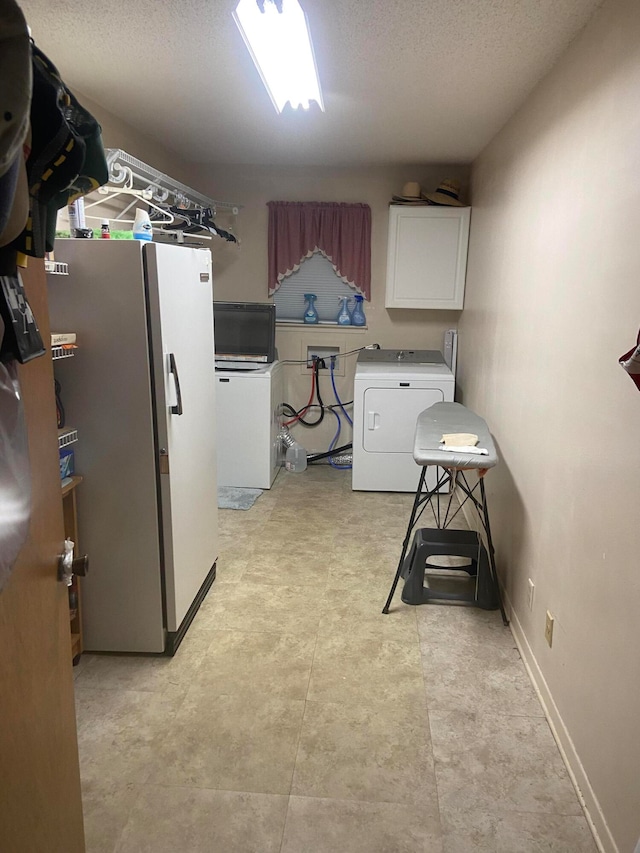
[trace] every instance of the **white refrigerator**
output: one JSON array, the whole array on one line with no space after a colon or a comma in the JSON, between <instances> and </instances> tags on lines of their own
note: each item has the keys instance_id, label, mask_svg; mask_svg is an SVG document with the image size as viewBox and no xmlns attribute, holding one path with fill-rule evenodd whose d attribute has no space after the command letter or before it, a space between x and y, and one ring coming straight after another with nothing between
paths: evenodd
<instances>
[{"instance_id":1,"label":"white refrigerator","mask_svg":"<svg viewBox=\"0 0 640 853\"><path fill-rule=\"evenodd\" d=\"M211 255L208 250L128 240L56 240L56 260L68 263L69 276L49 276L51 332L76 332L76 356L55 363L67 425L78 429L74 469L84 478L78 489L78 529L80 552L89 556L89 573L82 581L81 605L85 650L174 654L215 577L218 549L215 423L216 419Z\"/></svg>"}]
</instances>

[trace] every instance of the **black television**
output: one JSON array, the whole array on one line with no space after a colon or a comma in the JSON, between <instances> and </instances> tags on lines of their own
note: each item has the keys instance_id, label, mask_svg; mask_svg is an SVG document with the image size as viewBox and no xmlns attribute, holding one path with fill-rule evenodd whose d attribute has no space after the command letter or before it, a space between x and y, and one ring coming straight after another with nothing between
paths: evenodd
<instances>
[{"instance_id":1,"label":"black television","mask_svg":"<svg viewBox=\"0 0 640 853\"><path fill-rule=\"evenodd\" d=\"M215 359L217 363L232 362L241 362L249 364L268 364L276 360L275 333L276 308L272 303L246 303L214 301L214 325Z\"/></svg>"}]
</instances>

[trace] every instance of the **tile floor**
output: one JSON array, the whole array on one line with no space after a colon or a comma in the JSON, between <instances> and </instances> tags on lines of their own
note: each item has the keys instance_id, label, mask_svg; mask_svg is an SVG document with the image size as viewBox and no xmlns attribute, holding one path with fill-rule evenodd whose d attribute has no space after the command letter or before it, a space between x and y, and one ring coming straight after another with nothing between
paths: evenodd
<instances>
[{"instance_id":1,"label":"tile floor","mask_svg":"<svg viewBox=\"0 0 640 853\"><path fill-rule=\"evenodd\" d=\"M88 853L468 853L595 853L596 849L573 788L509 632L496 613L452 606L406 607L397 592L390 615L380 614L393 575L412 499L409 495L351 492L349 473L317 465L298 475L283 472L250 511L220 511L221 548L217 579L174 659L85 655L76 671L77 712Z\"/></svg>"}]
</instances>

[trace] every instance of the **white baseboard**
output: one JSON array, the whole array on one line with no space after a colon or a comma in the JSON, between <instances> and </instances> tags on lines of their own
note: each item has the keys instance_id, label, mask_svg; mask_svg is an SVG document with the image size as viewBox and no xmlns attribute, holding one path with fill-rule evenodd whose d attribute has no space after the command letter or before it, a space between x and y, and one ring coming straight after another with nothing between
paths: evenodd
<instances>
[{"instance_id":1,"label":"white baseboard","mask_svg":"<svg viewBox=\"0 0 640 853\"><path fill-rule=\"evenodd\" d=\"M619 849L611 833L595 793L591 785L569 732L562 718L522 628L521 624L507 596L506 597L505 604L510 614L510 625L513 636L542 707L585 814L600 853L619 853Z\"/></svg>"},{"instance_id":2,"label":"white baseboard","mask_svg":"<svg viewBox=\"0 0 640 853\"><path fill-rule=\"evenodd\" d=\"M533 653L517 615L507 594L501 584L501 592L505 608L510 620L510 629L559 750L600 853L621 853L612 835L598 800L589 780L569 732L560 714L541 670ZM468 502L461 508L470 529L478 530L480 526L475 511L470 509Z\"/></svg>"}]
</instances>

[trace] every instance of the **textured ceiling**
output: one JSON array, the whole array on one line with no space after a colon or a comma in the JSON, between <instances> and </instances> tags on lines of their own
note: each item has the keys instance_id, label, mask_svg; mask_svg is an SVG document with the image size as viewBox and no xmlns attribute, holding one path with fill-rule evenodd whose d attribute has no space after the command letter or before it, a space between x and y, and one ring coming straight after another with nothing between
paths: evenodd
<instances>
[{"instance_id":1,"label":"textured ceiling","mask_svg":"<svg viewBox=\"0 0 640 853\"><path fill-rule=\"evenodd\" d=\"M178 2L143 0L111 0L102 4L77 0L19 0L38 45L58 67L65 81L138 129L195 162L318 165L336 165L471 161L507 120L591 16L602 0L301 0L310 20L326 111L276 115L230 14L238 0L182 0Z\"/></svg>"}]
</instances>

